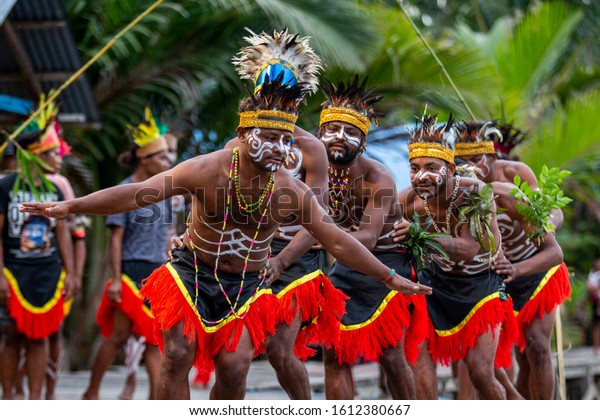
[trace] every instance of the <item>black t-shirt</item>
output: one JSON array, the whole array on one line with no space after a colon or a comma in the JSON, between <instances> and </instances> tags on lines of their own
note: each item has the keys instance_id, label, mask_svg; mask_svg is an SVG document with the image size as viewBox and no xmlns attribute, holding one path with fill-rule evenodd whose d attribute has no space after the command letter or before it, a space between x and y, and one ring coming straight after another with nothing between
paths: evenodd
<instances>
[{"instance_id":1,"label":"black t-shirt","mask_svg":"<svg viewBox=\"0 0 600 420\"><path fill-rule=\"evenodd\" d=\"M18 175L14 173L0 179L0 213L5 214L5 219L2 236L5 263L31 263L40 264L54 262L60 259L55 236L56 219L19 212L20 205L25 202L48 202L65 200L63 195L55 185L55 192L47 193L40 192L40 199L38 200L31 191L28 185L22 182L18 190L13 195L13 188Z\"/></svg>"}]
</instances>

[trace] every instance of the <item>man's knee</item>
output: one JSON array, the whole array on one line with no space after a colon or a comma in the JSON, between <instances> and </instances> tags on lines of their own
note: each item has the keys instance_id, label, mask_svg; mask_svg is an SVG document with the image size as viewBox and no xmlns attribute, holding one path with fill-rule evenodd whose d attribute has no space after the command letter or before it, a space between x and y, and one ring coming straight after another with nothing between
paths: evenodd
<instances>
[{"instance_id":1,"label":"man's knee","mask_svg":"<svg viewBox=\"0 0 600 420\"><path fill-rule=\"evenodd\" d=\"M268 359L271 364L278 364L295 357L293 350L293 345L289 345L289 343L283 342L273 337L269 342L266 347L266 354Z\"/></svg>"},{"instance_id":2,"label":"man's knee","mask_svg":"<svg viewBox=\"0 0 600 420\"><path fill-rule=\"evenodd\" d=\"M231 360L226 363L220 363L217 367L216 374L220 382L231 385L233 387L245 387L246 379L250 366L251 361L239 360L235 361Z\"/></svg>"},{"instance_id":3,"label":"man's knee","mask_svg":"<svg viewBox=\"0 0 600 420\"><path fill-rule=\"evenodd\" d=\"M480 361L476 361L469 364L468 368L469 372L469 376L475 387L479 388L484 385L494 380L494 369L493 364L485 363L481 363Z\"/></svg>"},{"instance_id":4,"label":"man's knee","mask_svg":"<svg viewBox=\"0 0 600 420\"><path fill-rule=\"evenodd\" d=\"M125 332L113 331L113 332L109 338L107 338L107 342L118 348L124 347L129 336L129 332Z\"/></svg>"},{"instance_id":5,"label":"man's knee","mask_svg":"<svg viewBox=\"0 0 600 420\"><path fill-rule=\"evenodd\" d=\"M168 373L179 372L183 369L189 371L193 364L195 357L195 345L184 340L169 340L165 341L163 361L163 365Z\"/></svg>"},{"instance_id":6,"label":"man's knee","mask_svg":"<svg viewBox=\"0 0 600 420\"><path fill-rule=\"evenodd\" d=\"M550 360L550 344L546 337L539 335L534 335L527 337L526 346L526 350L527 358L530 364L540 363L546 360Z\"/></svg>"}]
</instances>

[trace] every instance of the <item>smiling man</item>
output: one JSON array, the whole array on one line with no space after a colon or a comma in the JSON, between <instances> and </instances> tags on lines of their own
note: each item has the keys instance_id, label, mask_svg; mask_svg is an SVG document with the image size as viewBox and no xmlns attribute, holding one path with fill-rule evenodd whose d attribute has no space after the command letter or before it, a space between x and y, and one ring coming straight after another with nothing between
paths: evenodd
<instances>
[{"instance_id":1,"label":"smiling man","mask_svg":"<svg viewBox=\"0 0 600 420\"><path fill-rule=\"evenodd\" d=\"M366 89L366 78L361 84L356 76L346 83L341 82L336 85L329 82L322 88L326 98L321 114L319 135L327 150L329 165L329 212L336 224L362 243L377 259L405 277L414 279L415 275L408 253L400 252L390 236L394 221L401 218L393 176L381 163L362 155L366 146L366 138L371 122L377 122L377 115L373 106L383 98ZM331 348L326 348L324 353L326 393L327 399L353 399L354 393L351 366L359 361L379 363L386 376L388 390L394 399L415 399L414 377L404 355L404 340L410 317L408 307L410 302L405 295L389 290L379 279L356 270L338 259L332 266L328 274L333 285L349 297L344 315L339 326L339 342Z\"/></svg>"},{"instance_id":2,"label":"smiling man","mask_svg":"<svg viewBox=\"0 0 600 420\"><path fill-rule=\"evenodd\" d=\"M479 180L455 176L454 153L448 140L453 124L452 119L442 127L437 127L437 116L424 115L420 126L410 133L409 152L411 186L400 193L400 201L408 218L414 220L414 214L418 215L424 229L448 235L437 239L448 255L430 254L431 261L419 272L419 281L434 288L435 294L427 297L427 309L431 323L428 348L422 345L417 364L419 375L417 387L420 397L435 398L437 393L434 362L448 363L465 359L471 380L483 399L506 399L506 392L494 375L494 364L502 365L509 356L514 337L509 328L503 328L503 323L512 317L512 309L504 297L502 278L489 265L500 255L500 248L491 257L482 244L491 245L491 238L485 237L480 241L472 236L468 223L459 222L459 209L470 204L470 196L483 188L484 184ZM494 243L499 245L500 237L495 215L495 206L492 200L488 220ZM420 390L420 384L429 384L429 390Z\"/></svg>"}]
</instances>

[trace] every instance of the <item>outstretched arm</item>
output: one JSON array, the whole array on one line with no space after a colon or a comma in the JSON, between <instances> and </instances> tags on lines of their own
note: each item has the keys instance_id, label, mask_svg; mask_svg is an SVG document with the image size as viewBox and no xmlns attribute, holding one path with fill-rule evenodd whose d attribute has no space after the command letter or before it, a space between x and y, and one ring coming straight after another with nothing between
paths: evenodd
<instances>
[{"instance_id":1,"label":"outstretched arm","mask_svg":"<svg viewBox=\"0 0 600 420\"><path fill-rule=\"evenodd\" d=\"M300 218L304 227L340 262L354 269L365 273L377 279L386 280L386 285L390 288L408 294L431 294L431 288L415 283L396 274L391 275L391 270L381 262L357 240L339 228L335 224L319 204L312 193L307 188L302 196L300 211Z\"/></svg>"},{"instance_id":2,"label":"outstretched arm","mask_svg":"<svg viewBox=\"0 0 600 420\"><path fill-rule=\"evenodd\" d=\"M40 214L48 217L61 218L71 213L82 214L116 214L130 211L156 203L178 194L183 194L190 190L186 186L184 174L193 168L191 161L187 161L170 170L163 172L139 183L124 184L101 190L80 198L61 202L47 203L25 203L21 205L20 211L35 214Z\"/></svg>"}]
</instances>

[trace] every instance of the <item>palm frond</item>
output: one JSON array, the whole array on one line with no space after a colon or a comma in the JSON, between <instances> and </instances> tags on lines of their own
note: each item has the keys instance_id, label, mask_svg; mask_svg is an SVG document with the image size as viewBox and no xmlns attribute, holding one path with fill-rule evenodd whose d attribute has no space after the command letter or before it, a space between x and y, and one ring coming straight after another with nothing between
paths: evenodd
<instances>
[{"instance_id":1,"label":"palm frond","mask_svg":"<svg viewBox=\"0 0 600 420\"><path fill-rule=\"evenodd\" d=\"M529 95L536 93L547 79L556 72L570 41L575 27L582 17L581 12L561 2L547 2L528 13L524 18L514 29L514 33L506 45L499 44L498 47L496 64L501 74L507 89L516 88Z\"/></svg>"},{"instance_id":2,"label":"palm frond","mask_svg":"<svg viewBox=\"0 0 600 420\"><path fill-rule=\"evenodd\" d=\"M533 133L532 140L525 143L517 149L517 154L533 169L535 173L539 173L544 165L561 167L569 170L579 160L596 151L600 143L600 119L592 117L600 114L600 88L568 100L565 107L559 107L556 112L544 121L539 129Z\"/></svg>"}]
</instances>

